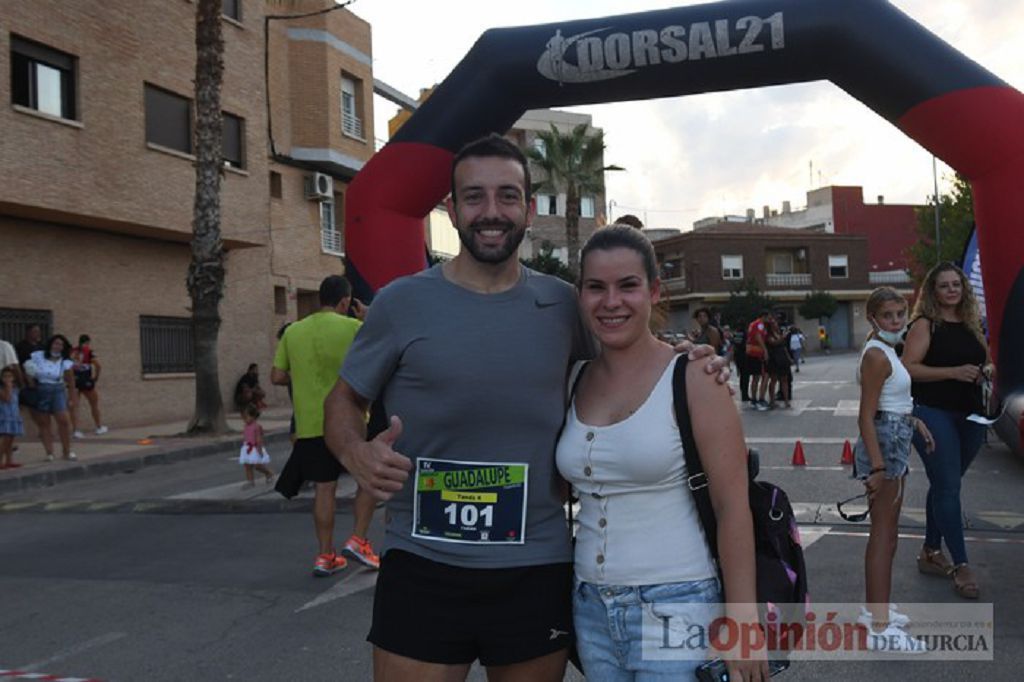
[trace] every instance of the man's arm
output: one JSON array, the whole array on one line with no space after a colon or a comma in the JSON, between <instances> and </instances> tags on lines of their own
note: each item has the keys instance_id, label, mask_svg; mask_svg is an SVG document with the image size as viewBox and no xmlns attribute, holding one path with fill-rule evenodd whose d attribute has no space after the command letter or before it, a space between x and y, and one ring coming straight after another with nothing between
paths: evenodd
<instances>
[{"instance_id":1,"label":"man's arm","mask_svg":"<svg viewBox=\"0 0 1024 682\"><path fill-rule=\"evenodd\" d=\"M288 372L272 366L270 379L272 384L286 386L290 384L290 376Z\"/></svg>"},{"instance_id":2,"label":"man's arm","mask_svg":"<svg viewBox=\"0 0 1024 682\"><path fill-rule=\"evenodd\" d=\"M367 442L365 417L370 401L356 392L344 380L339 379L325 400L324 413L325 442L332 453L353 476L362 489L378 500L388 500L403 487L413 466L411 460L392 449L401 434L402 426L400 419L396 415L391 417L389 428Z\"/></svg>"}]
</instances>

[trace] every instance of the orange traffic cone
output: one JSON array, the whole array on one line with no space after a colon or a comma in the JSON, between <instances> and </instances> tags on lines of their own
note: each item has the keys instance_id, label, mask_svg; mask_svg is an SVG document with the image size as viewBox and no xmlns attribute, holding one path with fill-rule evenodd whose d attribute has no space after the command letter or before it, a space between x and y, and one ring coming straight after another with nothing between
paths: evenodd
<instances>
[{"instance_id":1,"label":"orange traffic cone","mask_svg":"<svg viewBox=\"0 0 1024 682\"><path fill-rule=\"evenodd\" d=\"M847 439L844 443L841 459L841 465L852 465L854 461L853 453L850 441Z\"/></svg>"},{"instance_id":2,"label":"orange traffic cone","mask_svg":"<svg viewBox=\"0 0 1024 682\"><path fill-rule=\"evenodd\" d=\"M796 440L791 463L794 466L806 466L806 461L801 440Z\"/></svg>"}]
</instances>

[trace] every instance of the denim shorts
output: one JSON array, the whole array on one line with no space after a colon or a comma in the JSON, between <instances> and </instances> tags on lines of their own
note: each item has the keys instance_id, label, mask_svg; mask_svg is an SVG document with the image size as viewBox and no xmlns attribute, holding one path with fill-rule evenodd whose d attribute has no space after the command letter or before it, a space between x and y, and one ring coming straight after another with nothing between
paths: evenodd
<instances>
[{"instance_id":1,"label":"denim shorts","mask_svg":"<svg viewBox=\"0 0 1024 682\"><path fill-rule=\"evenodd\" d=\"M695 669L708 658L707 649L684 645L695 624L706 630L709 623L721 615L722 594L718 578L704 580L637 586L599 585L574 580L573 597L574 621L579 654L587 679L603 682L695 679Z\"/></svg>"},{"instance_id":2,"label":"denim shorts","mask_svg":"<svg viewBox=\"0 0 1024 682\"><path fill-rule=\"evenodd\" d=\"M62 383L54 384L38 382L37 387L37 396L36 403L33 408L36 412L48 414L57 414L67 410L67 391L66 386Z\"/></svg>"},{"instance_id":3,"label":"denim shorts","mask_svg":"<svg viewBox=\"0 0 1024 682\"><path fill-rule=\"evenodd\" d=\"M875 414L874 424L885 467L885 479L901 479L908 471L912 440L914 433L913 419L911 415L905 415L889 412L879 412ZM863 439L859 437L854 452L854 477L865 481L873 467Z\"/></svg>"}]
</instances>

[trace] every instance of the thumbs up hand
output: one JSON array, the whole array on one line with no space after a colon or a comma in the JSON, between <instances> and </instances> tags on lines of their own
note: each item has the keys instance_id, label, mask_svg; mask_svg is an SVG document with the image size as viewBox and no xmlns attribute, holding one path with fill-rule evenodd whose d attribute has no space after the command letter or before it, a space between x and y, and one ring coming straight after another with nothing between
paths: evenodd
<instances>
[{"instance_id":1,"label":"thumbs up hand","mask_svg":"<svg viewBox=\"0 0 1024 682\"><path fill-rule=\"evenodd\" d=\"M353 475L360 487L376 499L386 501L403 488L413 466L411 460L392 449L402 433L402 423L399 417L391 416L388 429L380 433L373 439L348 448L342 455L342 462L348 471Z\"/></svg>"},{"instance_id":2,"label":"thumbs up hand","mask_svg":"<svg viewBox=\"0 0 1024 682\"><path fill-rule=\"evenodd\" d=\"M391 448L402 434L403 427L400 417L392 415L390 418L388 429L378 434L374 440L377 440Z\"/></svg>"}]
</instances>

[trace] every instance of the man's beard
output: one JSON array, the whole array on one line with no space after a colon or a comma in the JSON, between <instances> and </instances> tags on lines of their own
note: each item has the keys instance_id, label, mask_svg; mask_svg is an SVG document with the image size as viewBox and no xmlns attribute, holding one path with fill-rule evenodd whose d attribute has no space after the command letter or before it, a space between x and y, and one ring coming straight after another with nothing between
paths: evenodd
<instances>
[{"instance_id":1,"label":"man's beard","mask_svg":"<svg viewBox=\"0 0 1024 682\"><path fill-rule=\"evenodd\" d=\"M509 220L488 219L475 221L467 227L460 227L457 231L462 244L478 262L492 264L502 263L506 261L516 253L525 235L525 226L518 226L513 222ZM475 233L490 228L497 228L505 231L505 240L498 246L492 246L483 247L476 243Z\"/></svg>"}]
</instances>

